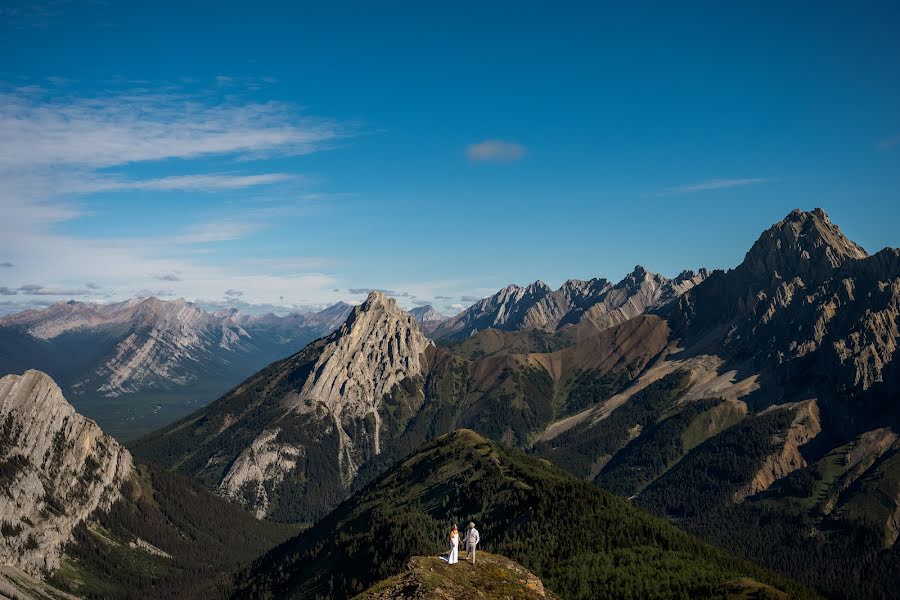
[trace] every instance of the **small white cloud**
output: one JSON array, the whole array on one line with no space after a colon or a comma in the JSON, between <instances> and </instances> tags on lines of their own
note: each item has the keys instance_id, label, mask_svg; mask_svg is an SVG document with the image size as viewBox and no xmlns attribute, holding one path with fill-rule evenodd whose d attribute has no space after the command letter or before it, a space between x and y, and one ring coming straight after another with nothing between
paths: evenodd
<instances>
[{"instance_id":1,"label":"small white cloud","mask_svg":"<svg viewBox=\"0 0 900 600\"><path fill-rule=\"evenodd\" d=\"M507 162L521 159L526 154L527 150L525 146L517 143L501 140L486 140L478 143L470 144L466 149L466 155L470 161L479 162L493 161L496 162Z\"/></svg>"}]
</instances>

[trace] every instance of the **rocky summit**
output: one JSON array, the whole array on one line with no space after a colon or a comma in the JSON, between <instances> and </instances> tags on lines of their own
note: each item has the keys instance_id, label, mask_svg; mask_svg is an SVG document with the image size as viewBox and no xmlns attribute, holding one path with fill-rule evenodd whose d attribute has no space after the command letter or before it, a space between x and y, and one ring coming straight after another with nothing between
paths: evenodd
<instances>
[{"instance_id":1,"label":"rocky summit","mask_svg":"<svg viewBox=\"0 0 900 600\"><path fill-rule=\"evenodd\" d=\"M357 596L355 600L423 600L427 599L444 600L462 599L467 600L498 600L512 598L527 600L558 600L558 596L546 589L541 580L516 562L499 555L483 552L477 554L477 566L472 566L464 561L455 565L450 565L442 557L411 557L407 572L381 582Z\"/></svg>"}]
</instances>

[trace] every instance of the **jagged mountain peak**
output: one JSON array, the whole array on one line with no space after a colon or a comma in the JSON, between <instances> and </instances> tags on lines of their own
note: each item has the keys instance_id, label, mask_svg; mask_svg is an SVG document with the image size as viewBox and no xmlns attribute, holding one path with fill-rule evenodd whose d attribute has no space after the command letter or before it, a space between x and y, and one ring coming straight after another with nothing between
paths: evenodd
<instances>
[{"instance_id":1,"label":"jagged mountain peak","mask_svg":"<svg viewBox=\"0 0 900 600\"><path fill-rule=\"evenodd\" d=\"M640 286L646 282L651 281L655 281L658 285L663 283L668 280L663 276L649 271L641 265L636 265L633 270L622 279L615 287L627 287L631 288Z\"/></svg>"},{"instance_id":2,"label":"jagged mountain peak","mask_svg":"<svg viewBox=\"0 0 900 600\"><path fill-rule=\"evenodd\" d=\"M765 231L747 253L744 260L736 270L740 271L757 280L789 280L799 276L806 283L818 281L826 277L848 259L861 259L869 256L864 249L845 236L838 226L832 223L826 212L819 207L809 212L795 209L783 219Z\"/></svg>"},{"instance_id":3,"label":"jagged mountain peak","mask_svg":"<svg viewBox=\"0 0 900 600\"><path fill-rule=\"evenodd\" d=\"M340 337L360 324L371 326L391 320L410 326L415 327L415 319L398 305L395 299L386 295L380 291L371 291L364 302L353 308L344 324L332 337L336 336Z\"/></svg>"}]
</instances>

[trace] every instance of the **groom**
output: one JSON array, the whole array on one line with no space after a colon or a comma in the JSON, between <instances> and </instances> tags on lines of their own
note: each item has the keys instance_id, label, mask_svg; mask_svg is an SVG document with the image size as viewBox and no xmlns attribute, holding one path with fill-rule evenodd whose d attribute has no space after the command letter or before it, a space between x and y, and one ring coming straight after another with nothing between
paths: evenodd
<instances>
[{"instance_id":1,"label":"groom","mask_svg":"<svg viewBox=\"0 0 900 600\"><path fill-rule=\"evenodd\" d=\"M480 535L473 522L468 523L468 529L465 536L466 549L471 559L471 562L474 566L475 562L476 547L480 540Z\"/></svg>"}]
</instances>

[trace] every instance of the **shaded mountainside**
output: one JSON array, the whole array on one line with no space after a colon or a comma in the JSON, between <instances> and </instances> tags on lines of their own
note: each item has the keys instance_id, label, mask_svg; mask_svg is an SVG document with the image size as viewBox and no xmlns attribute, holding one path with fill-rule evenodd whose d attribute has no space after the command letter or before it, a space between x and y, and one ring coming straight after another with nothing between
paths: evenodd
<instances>
[{"instance_id":1,"label":"shaded mountainside","mask_svg":"<svg viewBox=\"0 0 900 600\"><path fill-rule=\"evenodd\" d=\"M167 301L148 298L104 305L62 301L42 310L27 311L0 318L0 373L20 372L34 367L52 375L82 412L95 419L109 432L126 437L155 428L188 412L197 402L212 399L254 371L325 334L344 321L351 307L344 303L310 315L292 314L281 318L274 315L250 316L231 309L211 314L184 300Z\"/></svg>"},{"instance_id":2,"label":"shaded mountainside","mask_svg":"<svg viewBox=\"0 0 900 600\"><path fill-rule=\"evenodd\" d=\"M59 591L90 598L204 598L226 589L229 574L298 530L255 520L251 515L180 476L134 464L128 451L100 430L95 423L77 414L48 374L30 370L23 375L8 375L0 380L0 564L0 594L25 597L69 597Z\"/></svg>"},{"instance_id":3,"label":"shaded mountainside","mask_svg":"<svg viewBox=\"0 0 900 600\"><path fill-rule=\"evenodd\" d=\"M518 564L504 557L479 551L475 567L465 562L450 566L445 559L434 557L413 557L409 562L407 571L378 583L358 596L355 600L423 600L427 599L444 600L505 600L509 598L528 600L558 600L557 596L545 588L542 581Z\"/></svg>"},{"instance_id":4,"label":"shaded mountainside","mask_svg":"<svg viewBox=\"0 0 900 600\"><path fill-rule=\"evenodd\" d=\"M811 596L807 591L750 563L736 560L596 487L583 482L538 459L486 440L469 430L459 430L428 443L350 499L309 530L266 554L239 578L233 597L346 598L361 592L382 579L404 574L412 556L436 556L443 551L448 524L473 519L479 526L485 551L508 557L538 576L549 590L564 598L633 597L722 597L729 583L742 576L766 582L799 598ZM453 568L468 569L462 562Z\"/></svg>"},{"instance_id":5,"label":"shaded mountainside","mask_svg":"<svg viewBox=\"0 0 900 600\"><path fill-rule=\"evenodd\" d=\"M230 575L300 529L257 520L241 508L218 497L186 478L139 464L134 475L122 487L121 498L107 511L99 511L75 529L72 540L67 544L60 567L48 580L57 588L83 598L99 599L200 598L222 597L230 589Z\"/></svg>"},{"instance_id":6,"label":"shaded mountainside","mask_svg":"<svg viewBox=\"0 0 900 600\"><path fill-rule=\"evenodd\" d=\"M900 572L900 559L896 545L900 520L900 463L897 459L898 378L897 349L900 296L900 251L889 248L871 256L846 238L821 209L807 213L796 211L764 233L735 270L712 273L707 280L661 311L673 329L668 345L647 368L615 394L549 426L533 447L538 453L662 515L677 519L679 525L733 551L809 583L836 597L888 596Z\"/></svg>"}]
</instances>

